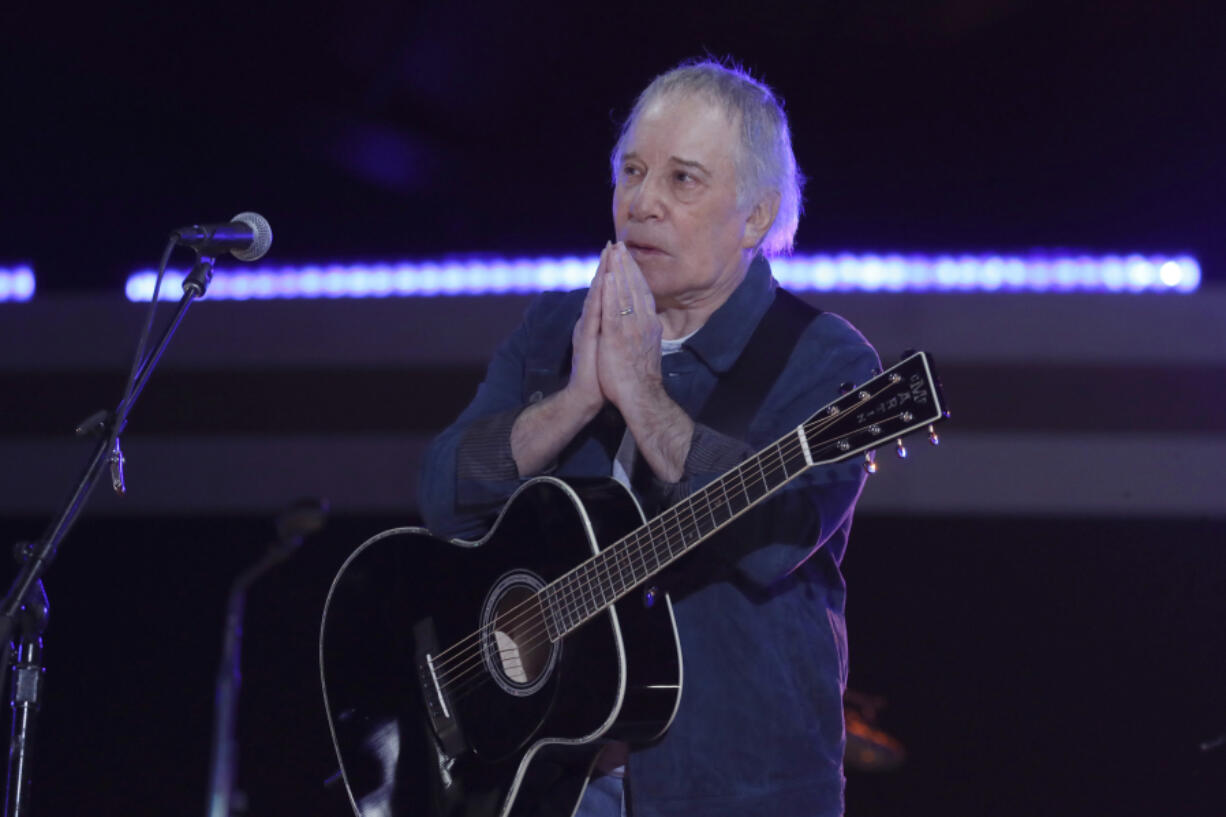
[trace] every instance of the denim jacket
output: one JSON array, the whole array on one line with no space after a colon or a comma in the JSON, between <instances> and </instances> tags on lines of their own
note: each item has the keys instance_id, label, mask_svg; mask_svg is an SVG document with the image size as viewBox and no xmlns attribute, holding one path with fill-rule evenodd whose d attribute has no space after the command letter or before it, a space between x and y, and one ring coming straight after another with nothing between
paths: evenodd
<instances>
[{"instance_id":1,"label":"denim jacket","mask_svg":"<svg viewBox=\"0 0 1226 817\"><path fill-rule=\"evenodd\" d=\"M844 734L842 696L846 681L845 586L839 569L864 475L858 460L811 469L662 575L659 586L672 597L683 654L684 680L680 706L670 730L660 742L631 753L627 784L635 817L738 817L756 811L778 817L842 814ZM572 330L581 311L585 291L543 294L530 305L520 326L498 349L471 405L431 445L424 460L419 503L427 526L437 535L476 539L485 532L500 506L521 482L510 451L510 429L522 408L562 388L568 381ZM839 395L840 384L865 382L880 364L872 346L843 318L823 312L806 327L779 377L759 404L744 441L697 423L680 483L654 485L656 495L638 497L648 509L682 498L797 426ZM731 368L774 298L776 286L765 259L752 263L743 282L679 352L663 357L662 372L667 393L691 416L696 416L720 377ZM621 427L614 411L605 411L564 449L551 474L562 477L610 476Z\"/></svg>"}]
</instances>

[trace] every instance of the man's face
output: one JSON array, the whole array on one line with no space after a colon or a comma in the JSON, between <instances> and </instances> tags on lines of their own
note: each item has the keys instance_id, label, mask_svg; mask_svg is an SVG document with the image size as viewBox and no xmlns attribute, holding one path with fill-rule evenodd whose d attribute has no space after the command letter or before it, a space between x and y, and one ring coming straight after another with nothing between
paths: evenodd
<instances>
[{"instance_id":1,"label":"man's face","mask_svg":"<svg viewBox=\"0 0 1226 817\"><path fill-rule=\"evenodd\" d=\"M736 122L730 121L722 108L699 97L666 95L644 110L628 134L613 196L613 213L617 238L624 242L646 278L659 308L675 308L727 297L743 277L748 257L742 250L753 247L758 237L747 237L747 212L737 207L737 181L734 157L739 137Z\"/></svg>"}]
</instances>

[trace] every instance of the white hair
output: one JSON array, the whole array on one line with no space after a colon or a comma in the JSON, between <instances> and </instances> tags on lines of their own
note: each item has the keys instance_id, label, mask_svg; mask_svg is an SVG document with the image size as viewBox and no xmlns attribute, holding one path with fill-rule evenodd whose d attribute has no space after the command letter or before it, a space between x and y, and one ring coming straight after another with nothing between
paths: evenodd
<instances>
[{"instance_id":1,"label":"white hair","mask_svg":"<svg viewBox=\"0 0 1226 817\"><path fill-rule=\"evenodd\" d=\"M754 205L771 191L779 194L778 214L759 246L767 257L790 252L803 206L801 193L805 180L795 161L787 118L781 102L768 86L735 64L724 64L710 59L685 63L655 78L639 96L624 124L611 156L613 179L616 183L630 130L641 114L654 102L667 95L700 96L723 107L732 121L739 122L740 142L734 154L737 176L738 207L745 208Z\"/></svg>"}]
</instances>

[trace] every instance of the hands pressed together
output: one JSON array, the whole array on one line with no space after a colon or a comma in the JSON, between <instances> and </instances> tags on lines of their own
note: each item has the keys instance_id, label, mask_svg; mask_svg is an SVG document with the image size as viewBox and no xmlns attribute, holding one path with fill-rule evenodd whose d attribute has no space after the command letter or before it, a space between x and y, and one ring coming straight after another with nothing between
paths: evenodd
<instances>
[{"instance_id":1,"label":"hands pressed together","mask_svg":"<svg viewBox=\"0 0 1226 817\"><path fill-rule=\"evenodd\" d=\"M627 416L663 395L660 368L662 327L649 286L637 264L624 245L608 243L603 251L580 317L574 330L571 380L567 388L573 391L579 404L586 406L594 413L608 400Z\"/></svg>"},{"instance_id":2,"label":"hands pressed together","mask_svg":"<svg viewBox=\"0 0 1226 817\"><path fill-rule=\"evenodd\" d=\"M689 417L664 391L661 373L661 341L663 329L648 282L624 243L607 243L573 332L572 368L569 382L561 392L522 413L512 430L512 452L522 477L541 471L609 401L619 409L640 451L660 479L673 483L680 479L694 427Z\"/></svg>"}]
</instances>

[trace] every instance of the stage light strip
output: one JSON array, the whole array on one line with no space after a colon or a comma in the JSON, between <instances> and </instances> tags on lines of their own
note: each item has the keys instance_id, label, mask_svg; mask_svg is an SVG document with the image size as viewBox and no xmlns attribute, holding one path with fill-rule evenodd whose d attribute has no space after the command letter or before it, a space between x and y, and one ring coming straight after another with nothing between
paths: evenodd
<instances>
[{"instance_id":1,"label":"stage light strip","mask_svg":"<svg viewBox=\"0 0 1226 817\"><path fill-rule=\"evenodd\" d=\"M35 290L35 277L32 269L26 265L13 268L6 268L0 267L0 302L21 302L28 301L33 297Z\"/></svg>"},{"instance_id":2,"label":"stage light strip","mask_svg":"<svg viewBox=\"0 0 1226 817\"><path fill-rule=\"evenodd\" d=\"M943 256L841 254L837 255L800 255L772 260L774 275L782 284L795 291L981 292L1193 292L1200 286L1201 272L1197 259L1187 256ZM218 269L206 296L213 300L249 300L309 298L372 298L525 293L581 288L588 284L598 261L595 256L558 258L453 260L353 265L322 265ZM125 289L130 301L150 300L155 274L147 270L131 275ZM184 271L169 270L162 291L162 299L179 299Z\"/></svg>"}]
</instances>

